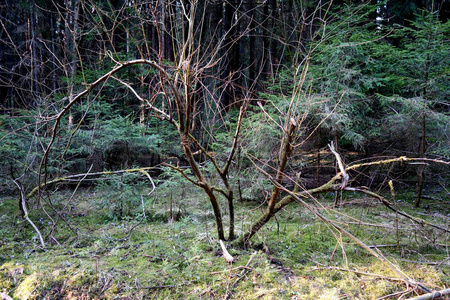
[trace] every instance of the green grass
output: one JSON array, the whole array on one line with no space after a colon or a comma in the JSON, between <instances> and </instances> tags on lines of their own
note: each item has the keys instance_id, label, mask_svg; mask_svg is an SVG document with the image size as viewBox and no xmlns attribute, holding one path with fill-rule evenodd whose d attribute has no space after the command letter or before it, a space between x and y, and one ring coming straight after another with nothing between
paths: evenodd
<instances>
[{"instance_id":1,"label":"green grass","mask_svg":"<svg viewBox=\"0 0 450 300\"><path fill-rule=\"evenodd\" d=\"M104 193L87 189L80 192L71 200L71 210L64 216L77 235L60 220L53 236L62 245L50 244L47 251L41 251L32 228L20 219L16 199L0 198L0 289L15 299L225 299L227 295L231 299L372 299L407 290L405 284L386 265L369 254L352 240L338 234L297 204L290 205L267 224L252 240L252 249L228 248L235 260L231 265L222 258L219 244L216 239L214 219L207 201L198 190L188 188L181 193L172 193L170 197L168 191L160 191L145 201L146 221L135 228L128 239L123 239L140 218L140 204L123 220L111 218L111 214L102 203L106 199ZM317 199L323 206L320 211L369 245L396 245L398 235L401 247L381 247L381 251L409 277L433 289L440 289L450 285L449 236L441 231L418 225L399 217L399 231L395 225L396 215L374 201L353 195L344 199L353 203L331 210L331 196ZM449 224L444 199L439 208L412 209L412 200L397 194L399 210L444 227ZM237 203L237 233L245 232L261 212L261 208L255 209L260 203ZM34 208L30 215L45 235L51 227L42 212ZM62 191L54 195L54 203L60 207L70 198L71 192ZM177 221L169 221L171 206L173 214L180 211Z\"/></svg>"}]
</instances>

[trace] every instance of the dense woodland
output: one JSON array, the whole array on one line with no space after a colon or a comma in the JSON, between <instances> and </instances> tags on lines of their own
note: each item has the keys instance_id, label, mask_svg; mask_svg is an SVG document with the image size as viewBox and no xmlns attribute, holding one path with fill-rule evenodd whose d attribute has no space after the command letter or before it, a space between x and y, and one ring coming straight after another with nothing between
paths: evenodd
<instances>
[{"instance_id":1,"label":"dense woodland","mask_svg":"<svg viewBox=\"0 0 450 300\"><path fill-rule=\"evenodd\" d=\"M330 1L270 0L261 1L193 0L27 0L1 0L0 8L0 199L11 199L10 212L0 214L20 224L22 240L34 243L38 252L57 246L67 247L66 242L80 236L79 228L66 217L73 212L76 192L101 195L99 210L104 212L102 222L135 222L127 234L128 239L135 228L161 218L150 211L150 198L171 199L167 218L173 222L190 215L190 200L180 204L177 215L172 200L175 194L186 200L191 188L212 215L213 236L238 248L255 246L254 236L262 236L261 230L291 206L300 206L337 235L347 237L385 264L385 257L368 246L370 239L362 241L320 210L322 196L336 210L357 195L374 199L389 211L413 223L429 226L440 233L434 241L448 252L450 179L450 2L445 0ZM410 215L429 207L444 220L442 226ZM396 193L408 192L410 214L397 207ZM419 294L431 292L400 274L396 274ZM245 216L254 212L248 205L264 207L256 217L247 220ZM58 200L63 193L70 193L68 199Z\"/></svg>"}]
</instances>

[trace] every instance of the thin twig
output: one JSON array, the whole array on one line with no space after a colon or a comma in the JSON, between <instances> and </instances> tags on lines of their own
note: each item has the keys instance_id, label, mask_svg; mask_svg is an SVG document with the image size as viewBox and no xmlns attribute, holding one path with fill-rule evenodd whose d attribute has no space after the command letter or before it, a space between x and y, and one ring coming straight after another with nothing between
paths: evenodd
<instances>
[{"instance_id":1,"label":"thin twig","mask_svg":"<svg viewBox=\"0 0 450 300\"><path fill-rule=\"evenodd\" d=\"M233 288L236 286L239 281L243 279L245 275L254 270L251 268L249 268L249 266L251 262L257 253L256 250L250 257L246 264L243 268L243 271L237 276L239 276L237 280L229 287L227 294L224 299L226 300L230 298L231 297Z\"/></svg>"},{"instance_id":2,"label":"thin twig","mask_svg":"<svg viewBox=\"0 0 450 300\"><path fill-rule=\"evenodd\" d=\"M247 270L253 271L252 270L254 269L246 266L237 266L239 267L232 268L231 271L234 271L242 269ZM229 272L230 270L229 269L225 270L212 272L208 273L211 275L220 274L225 272Z\"/></svg>"},{"instance_id":3,"label":"thin twig","mask_svg":"<svg viewBox=\"0 0 450 300\"><path fill-rule=\"evenodd\" d=\"M185 282L183 283L171 285L162 285L156 286L144 287L140 287L140 289L150 289L148 290L154 289L158 289L171 288L175 288L181 286L190 284L192 282Z\"/></svg>"},{"instance_id":4,"label":"thin twig","mask_svg":"<svg viewBox=\"0 0 450 300\"><path fill-rule=\"evenodd\" d=\"M376 300L380 300L387 299L393 297L395 297L400 295L402 296L397 298L397 299L401 299L404 295L411 293L417 289L411 289L413 290L408 289L407 290L390 294L377 298Z\"/></svg>"},{"instance_id":5,"label":"thin twig","mask_svg":"<svg viewBox=\"0 0 450 300\"><path fill-rule=\"evenodd\" d=\"M143 168L138 168L128 169L113 171L108 171L89 173L90 172L80 174L76 174L63 177L56 178L50 181L44 182L32 189L27 195L28 199L29 198L35 195L38 191L46 186L56 183L60 182L69 181L73 181L75 178L77 181L84 180L88 176L110 175L114 174L131 173L140 172L144 174L146 174L142 172L145 171L155 169L159 169L156 167L141 167ZM82 179L78 179L76 178L79 178L82 177Z\"/></svg>"},{"instance_id":6,"label":"thin twig","mask_svg":"<svg viewBox=\"0 0 450 300\"><path fill-rule=\"evenodd\" d=\"M360 188L356 188L346 187L345 190L350 191L354 191L363 193L371 196L379 200L380 202L391 210L423 226L423 225L427 225L446 232L450 232L450 230L434 224L428 222L422 219L419 219L411 216L403 212L398 210L392 206L392 204L383 197L380 195L371 191L364 189Z\"/></svg>"}]
</instances>

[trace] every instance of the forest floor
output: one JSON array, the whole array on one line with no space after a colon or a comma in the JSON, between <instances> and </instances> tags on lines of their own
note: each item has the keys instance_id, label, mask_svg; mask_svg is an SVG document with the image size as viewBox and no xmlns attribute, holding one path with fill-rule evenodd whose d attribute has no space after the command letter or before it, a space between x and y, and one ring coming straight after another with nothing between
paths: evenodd
<instances>
[{"instance_id":1,"label":"forest floor","mask_svg":"<svg viewBox=\"0 0 450 300\"><path fill-rule=\"evenodd\" d=\"M229 246L228 250L235 260L230 264L224 259L215 232L214 218L209 204L199 191L192 189L180 193L159 191L144 201L145 220L137 226L143 216L140 200L136 202L136 209L131 217L118 220L104 204L106 196L87 187L72 197L71 190L60 191L53 195L53 206L64 205L71 199L69 212L63 216L67 223L60 220L52 234L54 243L45 251L40 249L37 237L29 224L20 219L16 198L0 197L0 292L14 299L397 299L403 295L403 299L415 296L418 291L407 286L389 267L348 238L338 234L297 204L292 204L274 218L253 238L251 247L244 249ZM417 224L388 210L375 200L351 194L345 194L339 208L333 208L333 195L329 194L312 202L323 214L342 226L370 246L378 246L378 250L407 277L434 291L450 287L450 234L434 228ZM413 209L414 192L404 191L395 196L398 209L419 218L448 229L450 217L450 198L440 190L421 203L423 208ZM237 205L237 234L244 233L265 207L255 202L241 202ZM30 207L30 215L48 239L51 225L45 216Z\"/></svg>"}]
</instances>

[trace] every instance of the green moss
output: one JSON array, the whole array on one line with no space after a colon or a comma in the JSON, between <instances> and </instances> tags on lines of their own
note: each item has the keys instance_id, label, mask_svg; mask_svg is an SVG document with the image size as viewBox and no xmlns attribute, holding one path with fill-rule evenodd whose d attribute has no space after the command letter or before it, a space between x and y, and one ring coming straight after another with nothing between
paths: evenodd
<instances>
[{"instance_id":1,"label":"green moss","mask_svg":"<svg viewBox=\"0 0 450 300\"><path fill-rule=\"evenodd\" d=\"M36 288L37 290L39 284L38 275L37 273L32 273L24 278L15 290L14 294L14 298L15 297L22 300L33 299L36 295L37 293Z\"/></svg>"},{"instance_id":2,"label":"green moss","mask_svg":"<svg viewBox=\"0 0 450 300\"><path fill-rule=\"evenodd\" d=\"M24 223L17 233L2 229L6 234L0 245L3 259L0 269L0 288L17 298L40 299L44 298L85 299L143 298L166 299L198 299L223 298L230 293L232 299L327 299L345 298L374 299L405 288L401 282L387 280L382 276L397 277L386 265L369 254L352 240L331 229L294 203L270 222L252 239L254 249L229 248L229 252L236 259L231 266L222 258L219 245L215 239L214 219L209 208L193 193L192 197L183 200L191 206L185 216L177 221L147 220L134 229L127 239L129 230L136 224L136 219L112 223L96 213L95 201L103 200L81 194L73 199L76 217L67 218L80 229L80 235L74 238L69 228L62 226L55 234L63 246L52 246L44 253L35 248L32 240L33 230ZM408 220L399 218L399 226L406 228L399 231L400 243L408 246L380 248L405 274L430 286L445 286L450 284L448 267L445 262L439 267L407 261L442 261L448 257L444 244L446 236L441 232L424 228L417 232L412 231ZM323 209L323 214L369 244L385 245L397 243L394 222L396 215L373 202L362 199L351 199L366 207L345 206L337 210ZM244 233L252 220L259 218L259 211L250 209L260 204L246 202L237 208L237 232ZM164 197L157 199L156 204L147 206L146 210L154 214L167 210L168 200ZM407 212L436 222L445 220L421 214L401 202ZM16 219L7 217L5 227L14 228ZM436 240L436 245L429 245L420 232ZM324 207L331 205L333 198L321 202ZM61 193L59 203L63 206L66 195ZM374 276L358 274L354 270L378 275ZM247 269L243 268L256 250ZM11 276L13 270L24 270L15 275Z\"/></svg>"}]
</instances>

